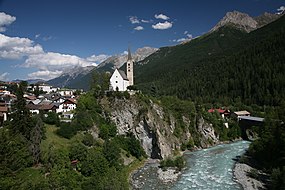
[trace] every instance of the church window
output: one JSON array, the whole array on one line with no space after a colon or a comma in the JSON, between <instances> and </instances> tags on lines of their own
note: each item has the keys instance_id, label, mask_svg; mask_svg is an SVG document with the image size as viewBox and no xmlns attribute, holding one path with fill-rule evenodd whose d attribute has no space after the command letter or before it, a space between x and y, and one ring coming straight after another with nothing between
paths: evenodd
<instances>
[{"instance_id":1,"label":"church window","mask_svg":"<svg viewBox=\"0 0 285 190\"><path fill-rule=\"evenodd\" d=\"M128 66L130 66L130 63L128 63Z\"/></svg>"},{"instance_id":2,"label":"church window","mask_svg":"<svg viewBox=\"0 0 285 190\"><path fill-rule=\"evenodd\" d=\"M127 71L130 72L130 69Z\"/></svg>"},{"instance_id":3,"label":"church window","mask_svg":"<svg viewBox=\"0 0 285 190\"><path fill-rule=\"evenodd\" d=\"M118 83L118 81L115 81L115 83Z\"/></svg>"}]
</instances>

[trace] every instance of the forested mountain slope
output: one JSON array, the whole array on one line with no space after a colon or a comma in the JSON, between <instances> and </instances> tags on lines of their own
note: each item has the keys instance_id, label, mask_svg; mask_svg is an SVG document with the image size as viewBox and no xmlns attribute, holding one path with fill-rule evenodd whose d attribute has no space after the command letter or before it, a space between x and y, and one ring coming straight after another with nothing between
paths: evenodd
<instances>
[{"instance_id":1,"label":"forested mountain slope","mask_svg":"<svg viewBox=\"0 0 285 190\"><path fill-rule=\"evenodd\" d=\"M272 105L278 105L283 98L284 101L285 87L285 67L284 63L285 57L285 17L283 16L271 24L247 34L229 25L220 28L216 31L184 44L173 47L163 48L143 61L137 64L135 68L136 77L135 80L139 88L146 92L156 95L175 95L183 99L201 99L208 102L215 101L241 101L247 104Z\"/></svg>"}]
</instances>

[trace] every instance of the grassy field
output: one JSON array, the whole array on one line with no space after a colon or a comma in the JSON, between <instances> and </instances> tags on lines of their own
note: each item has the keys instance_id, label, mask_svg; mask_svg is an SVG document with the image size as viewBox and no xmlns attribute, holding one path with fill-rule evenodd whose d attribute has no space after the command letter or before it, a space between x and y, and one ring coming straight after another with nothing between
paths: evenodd
<instances>
[{"instance_id":1,"label":"grassy field","mask_svg":"<svg viewBox=\"0 0 285 190\"><path fill-rule=\"evenodd\" d=\"M47 152L49 148L51 145L56 149L58 150L59 149L66 151L68 151L68 148L71 142L71 140L61 137L56 134L57 127L53 125L47 125L47 124L45 125L46 129L46 139L42 141L41 146L42 153L43 152Z\"/></svg>"}]
</instances>

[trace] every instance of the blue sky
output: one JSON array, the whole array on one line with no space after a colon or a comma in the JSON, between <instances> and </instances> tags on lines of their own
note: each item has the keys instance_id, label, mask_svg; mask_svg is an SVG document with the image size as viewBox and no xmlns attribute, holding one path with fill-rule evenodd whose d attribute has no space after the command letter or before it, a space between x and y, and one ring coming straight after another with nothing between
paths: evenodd
<instances>
[{"instance_id":1,"label":"blue sky","mask_svg":"<svg viewBox=\"0 0 285 190\"><path fill-rule=\"evenodd\" d=\"M235 10L247 13L251 16L257 16L265 12L276 13L279 8L284 5L284 1L278 0L167 0L127 0L123 1L115 0L83 0L79 1L71 0L0 0L0 80L6 80L36 78L49 79L58 76L67 70L75 66L82 66L95 65L110 55L123 53L130 44L132 51L145 46L158 47L175 45L186 39L202 35L211 29L227 12Z\"/></svg>"}]
</instances>

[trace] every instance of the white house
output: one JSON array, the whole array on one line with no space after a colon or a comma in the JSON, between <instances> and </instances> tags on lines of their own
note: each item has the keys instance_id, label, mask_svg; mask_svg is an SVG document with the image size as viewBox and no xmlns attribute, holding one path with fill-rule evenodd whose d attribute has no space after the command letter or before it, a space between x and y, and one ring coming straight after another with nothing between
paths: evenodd
<instances>
[{"instance_id":1,"label":"white house","mask_svg":"<svg viewBox=\"0 0 285 190\"><path fill-rule=\"evenodd\" d=\"M72 89L62 89L57 92L62 96L69 96L69 97L73 96L73 95L76 90Z\"/></svg>"},{"instance_id":2,"label":"white house","mask_svg":"<svg viewBox=\"0 0 285 190\"><path fill-rule=\"evenodd\" d=\"M8 108L3 106L0 106L0 124L4 121L8 120L7 119Z\"/></svg>"},{"instance_id":3,"label":"white house","mask_svg":"<svg viewBox=\"0 0 285 190\"><path fill-rule=\"evenodd\" d=\"M56 113L62 113L71 111L76 109L76 106L77 104L75 99L74 99L71 98L67 99L59 105L57 109L56 108Z\"/></svg>"},{"instance_id":4,"label":"white house","mask_svg":"<svg viewBox=\"0 0 285 190\"><path fill-rule=\"evenodd\" d=\"M51 85L47 85L43 84L45 85L39 85L38 87L40 88L38 89L48 93L55 92L59 89L58 88L50 86ZM34 90L36 87L36 86L34 86Z\"/></svg>"},{"instance_id":5,"label":"white house","mask_svg":"<svg viewBox=\"0 0 285 190\"><path fill-rule=\"evenodd\" d=\"M130 49L128 49L128 59L126 64L126 68L127 74L123 71L118 69L115 70L110 79L111 90L118 91L126 91L128 86L130 86L134 84L133 73L133 65L134 63L132 58L131 55Z\"/></svg>"}]
</instances>

